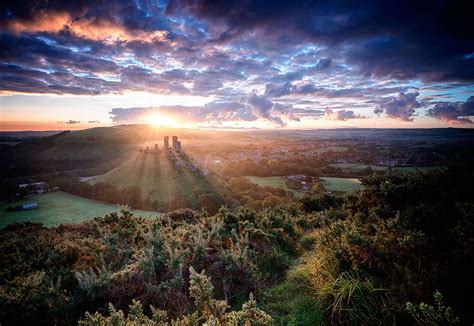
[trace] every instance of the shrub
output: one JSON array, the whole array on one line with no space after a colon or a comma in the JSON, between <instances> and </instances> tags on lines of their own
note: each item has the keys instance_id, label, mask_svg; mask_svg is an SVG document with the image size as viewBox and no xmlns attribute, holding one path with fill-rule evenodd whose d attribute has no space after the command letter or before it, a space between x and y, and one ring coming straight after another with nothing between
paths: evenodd
<instances>
[{"instance_id":1,"label":"shrub","mask_svg":"<svg viewBox=\"0 0 474 326\"><path fill-rule=\"evenodd\" d=\"M430 325L441 326L454 325L459 323L459 318L454 315L451 307L448 307L443 304L443 297L440 292L436 291L433 295L435 304L436 305L432 306L422 302L417 306L408 301L406 304L406 308L407 312L411 315L418 325Z\"/></svg>"}]
</instances>

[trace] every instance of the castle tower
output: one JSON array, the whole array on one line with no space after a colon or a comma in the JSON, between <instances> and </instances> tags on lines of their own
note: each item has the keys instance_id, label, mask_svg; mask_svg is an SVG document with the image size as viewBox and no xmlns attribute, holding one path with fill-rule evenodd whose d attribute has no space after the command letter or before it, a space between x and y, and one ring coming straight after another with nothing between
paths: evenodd
<instances>
[{"instance_id":1,"label":"castle tower","mask_svg":"<svg viewBox=\"0 0 474 326\"><path fill-rule=\"evenodd\" d=\"M155 144L154 147L154 151L157 152L158 152L159 148L158 144Z\"/></svg>"},{"instance_id":2,"label":"castle tower","mask_svg":"<svg viewBox=\"0 0 474 326\"><path fill-rule=\"evenodd\" d=\"M181 141L177 141L176 151L181 151Z\"/></svg>"},{"instance_id":3,"label":"castle tower","mask_svg":"<svg viewBox=\"0 0 474 326\"><path fill-rule=\"evenodd\" d=\"M178 137L176 136L172 136L172 148L175 150L177 150Z\"/></svg>"},{"instance_id":4,"label":"castle tower","mask_svg":"<svg viewBox=\"0 0 474 326\"><path fill-rule=\"evenodd\" d=\"M165 150L169 149L169 136L164 136L164 148Z\"/></svg>"}]
</instances>

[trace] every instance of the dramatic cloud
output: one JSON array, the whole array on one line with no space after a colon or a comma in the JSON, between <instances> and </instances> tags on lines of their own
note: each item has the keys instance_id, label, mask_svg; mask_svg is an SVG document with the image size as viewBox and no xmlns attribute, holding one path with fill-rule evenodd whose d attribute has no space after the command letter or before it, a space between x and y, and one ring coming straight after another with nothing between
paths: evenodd
<instances>
[{"instance_id":1,"label":"dramatic cloud","mask_svg":"<svg viewBox=\"0 0 474 326\"><path fill-rule=\"evenodd\" d=\"M0 93L64 94L92 96L110 94L125 96L131 92L171 95L175 98L196 96L209 98L207 106L181 107L172 104L190 102L176 100L167 106L169 111L186 112L187 119L199 122L240 121L264 121L278 128L308 118L315 119L324 115L329 119L344 121L363 117L378 119L376 115L366 115L370 110L404 121L412 121L417 109L429 112L428 116L449 123L447 112L461 111L461 104L453 104L457 109L442 109L442 103L457 103L461 95L474 90L474 25L472 5L469 1L321 1L245 0L209 1L202 0L126 1L5 0L0 5ZM454 119L461 121L466 118L461 115ZM327 108L326 113L318 108Z\"/></svg>"},{"instance_id":2,"label":"dramatic cloud","mask_svg":"<svg viewBox=\"0 0 474 326\"><path fill-rule=\"evenodd\" d=\"M164 42L168 41L166 31L135 31L127 29L127 27L118 24L111 20L90 19L85 17L81 18L73 18L68 13L62 12L38 12L31 20L13 19L8 20L5 25L6 29L15 34L28 33L69 33L76 37L93 40L102 41L107 43L140 41L149 43L154 42Z\"/></svg>"},{"instance_id":3,"label":"dramatic cloud","mask_svg":"<svg viewBox=\"0 0 474 326\"><path fill-rule=\"evenodd\" d=\"M248 99L247 102L256 116L265 120L267 120L280 126L284 126L285 124L279 116L271 115L271 111L273 107L273 103L270 100L263 96L259 96L255 94L251 94Z\"/></svg>"},{"instance_id":4,"label":"dramatic cloud","mask_svg":"<svg viewBox=\"0 0 474 326\"><path fill-rule=\"evenodd\" d=\"M294 110L291 105L287 105L279 103L274 103L264 96L260 96L252 93L249 97L242 98L242 102L211 102L201 106L171 106L149 107L125 108L115 108L110 111L112 121L116 123L138 123L146 121L146 117L155 114L165 115L177 121L188 123L195 123L218 124L228 121L259 121L266 122L279 127L286 126L285 120L300 121L299 114L305 116L315 115L315 111L309 110ZM316 110L319 116L323 112Z\"/></svg>"},{"instance_id":5,"label":"dramatic cloud","mask_svg":"<svg viewBox=\"0 0 474 326\"><path fill-rule=\"evenodd\" d=\"M279 97L290 94L291 88L292 87L291 83L278 84L274 84L270 83L266 84L265 91L265 96L272 97Z\"/></svg>"},{"instance_id":6,"label":"dramatic cloud","mask_svg":"<svg viewBox=\"0 0 474 326\"><path fill-rule=\"evenodd\" d=\"M471 16L472 6L468 1L457 1L429 2L423 1L368 1L358 2L336 1L274 1L270 4L264 0L249 1L241 0L232 0L216 3L203 0L171 0L168 12L188 12L199 18L213 24L212 34L217 41L222 42L255 32L260 34L263 41L274 40L282 45L286 42L298 42L309 41L336 49L343 44L341 50L346 53L349 61L359 65L365 73L395 77L404 79L419 76L429 79L443 80L452 79L474 80L473 57L464 57L473 52L473 36L470 31L474 29L474 24ZM444 45L440 51L439 43Z\"/></svg>"},{"instance_id":7,"label":"dramatic cloud","mask_svg":"<svg viewBox=\"0 0 474 326\"><path fill-rule=\"evenodd\" d=\"M358 119L365 118L365 117L354 113L354 111L350 110L344 110L334 111L330 109L325 109L324 119L331 120L342 121L346 121L352 119Z\"/></svg>"},{"instance_id":8,"label":"dramatic cloud","mask_svg":"<svg viewBox=\"0 0 474 326\"><path fill-rule=\"evenodd\" d=\"M323 58L319 60L316 66L317 69L326 69L331 65L332 61L332 59L330 58Z\"/></svg>"},{"instance_id":9,"label":"dramatic cloud","mask_svg":"<svg viewBox=\"0 0 474 326\"><path fill-rule=\"evenodd\" d=\"M378 114L384 112L390 118L398 119L404 121L413 121L416 110L415 109L419 108L425 104L417 100L418 92L413 93L400 93L397 98L392 98L389 102L381 104L381 105L373 111Z\"/></svg>"},{"instance_id":10,"label":"dramatic cloud","mask_svg":"<svg viewBox=\"0 0 474 326\"><path fill-rule=\"evenodd\" d=\"M275 103L273 107L274 113L283 115L284 116L289 120L295 121L299 121L301 120L298 116L295 110L291 104L287 104Z\"/></svg>"},{"instance_id":11,"label":"dramatic cloud","mask_svg":"<svg viewBox=\"0 0 474 326\"><path fill-rule=\"evenodd\" d=\"M474 117L474 96L471 96L466 102L462 103L440 103L435 105L434 108L428 110L428 116L444 121L452 123L459 123L472 124L473 120L468 117Z\"/></svg>"}]
</instances>

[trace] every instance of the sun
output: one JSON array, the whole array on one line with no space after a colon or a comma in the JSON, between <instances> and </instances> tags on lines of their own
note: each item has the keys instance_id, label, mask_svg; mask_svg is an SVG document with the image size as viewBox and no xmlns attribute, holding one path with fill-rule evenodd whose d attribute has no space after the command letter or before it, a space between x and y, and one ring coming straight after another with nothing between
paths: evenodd
<instances>
[{"instance_id":1,"label":"sun","mask_svg":"<svg viewBox=\"0 0 474 326\"><path fill-rule=\"evenodd\" d=\"M169 117L155 113L153 113L144 118L146 119L145 120L148 124L156 126L168 126L170 127L176 125L176 121Z\"/></svg>"}]
</instances>

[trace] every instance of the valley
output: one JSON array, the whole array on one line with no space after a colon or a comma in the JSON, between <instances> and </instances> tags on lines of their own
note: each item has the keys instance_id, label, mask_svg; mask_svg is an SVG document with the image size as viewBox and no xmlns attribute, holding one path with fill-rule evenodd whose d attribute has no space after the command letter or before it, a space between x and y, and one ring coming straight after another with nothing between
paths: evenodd
<instances>
[{"instance_id":1,"label":"valley","mask_svg":"<svg viewBox=\"0 0 474 326\"><path fill-rule=\"evenodd\" d=\"M13 144L0 146L3 157L2 181L4 185L2 223L27 220L32 213L5 213L7 203L35 193L17 190L19 184L46 183L49 190L58 189L77 196L102 202L106 205L128 205L135 209L162 213L180 208L204 209L215 214L221 206L236 207L242 204L258 210L282 202L293 202L325 192L341 196L361 189L360 180L369 175L390 172L424 173L447 168L455 157L465 162L473 160L471 148L472 133L450 129L402 132L390 130L355 130L277 131L219 131L164 128L144 125L122 125L46 134L4 134ZM79 220L87 213L72 213L70 221ZM178 151L170 141L174 136L180 142ZM49 220L45 225L56 225ZM43 205L42 212L49 206ZM58 214L52 210L51 216Z\"/></svg>"}]
</instances>

